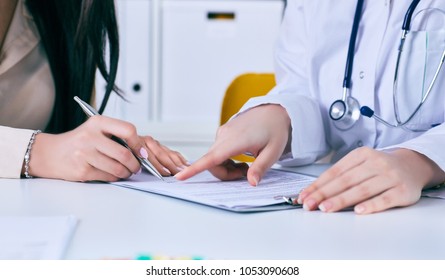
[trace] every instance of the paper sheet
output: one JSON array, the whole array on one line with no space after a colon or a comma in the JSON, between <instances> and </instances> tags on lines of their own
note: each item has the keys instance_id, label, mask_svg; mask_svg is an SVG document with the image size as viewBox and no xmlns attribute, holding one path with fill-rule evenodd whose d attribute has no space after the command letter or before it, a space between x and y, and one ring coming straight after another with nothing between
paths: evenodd
<instances>
[{"instance_id":1,"label":"paper sheet","mask_svg":"<svg viewBox=\"0 0 445 280\"><path fill-rule=\"evenodd\" d=\"M204 172L186 181L182 182L177 181L173 178L168 178L166 182L163 182L150 175L144 173L131 177L130 180L113 183L116 185L178 198L233 211L257 211L274 210L290 208L293 206L283 204L282 196L295 196L305 187L316 179L311 176L283 171L274 170L270 170L263 178L258 186L254 187L249 185L246 179L235 181L221 181L212 176L208 171Z\"/></svg>"},{"instance_id":2,"label":"paper sheet","mask_svg":"<svg viewBox=\"0 0 445 280\"><path fill-rule=\"evenodd\" d=\"M62 258L77 224L77 219L72 216L63 216L59 217L0 217L0 260L53 260Z\"/></svg>"}]
</instances>

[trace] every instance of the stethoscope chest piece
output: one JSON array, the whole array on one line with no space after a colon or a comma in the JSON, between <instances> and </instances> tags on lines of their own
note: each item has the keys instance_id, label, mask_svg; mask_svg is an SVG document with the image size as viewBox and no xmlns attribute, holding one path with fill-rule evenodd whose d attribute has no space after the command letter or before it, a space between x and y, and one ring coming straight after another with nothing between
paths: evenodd
<instances>
[{"instance_id":1,"label":"stethoscope chest piece","mask_svg":"<svg viewBox=\"0 0 445 280\"><path fill-rule=\"evenodd\" d=\"M361 114L360 111L360 107L359 103L356 99L351 96L347 96L346 101L339 99L332 103L329 110L329 116L334 122L335 127L341 130L347 130L351 128L359 119Z\"/></svg>"}]
</instances>

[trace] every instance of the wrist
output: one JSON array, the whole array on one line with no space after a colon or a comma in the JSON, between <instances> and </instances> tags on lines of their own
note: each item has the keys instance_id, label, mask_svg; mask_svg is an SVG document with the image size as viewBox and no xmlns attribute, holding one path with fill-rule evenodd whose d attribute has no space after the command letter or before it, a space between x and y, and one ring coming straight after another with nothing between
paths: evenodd
<instances>
[{"instance_id":1,"label":"wrist","mask_svg":"<svg viewBox=\"0 0 445 280\"><path fill-rule=\"evenodd\" d=\"M38 133L35 137L30 154L29 169L29 173L31 176L49 178L50 176L44 171L49 169L49 165L51 160L49 156L48 152L51 152L50 147L52 146L48 144L48 138L52 135L43 133Z\"/></svg>"},{"instance_id":2,"label":"wrist","mask_svg":"<svg viewBox=\"0 0 445 280\"><path fill-rule=\"evenodd\" d=\"M445 179L445 173L436 163L426 156L416 151L408 149L401 148L393 151L391 153L399 158L401 163L407 165L408 171L417 174L419 179L422 178L423 187L431 187L439 185L444 183Z\"/></svg>"}]
</instances>

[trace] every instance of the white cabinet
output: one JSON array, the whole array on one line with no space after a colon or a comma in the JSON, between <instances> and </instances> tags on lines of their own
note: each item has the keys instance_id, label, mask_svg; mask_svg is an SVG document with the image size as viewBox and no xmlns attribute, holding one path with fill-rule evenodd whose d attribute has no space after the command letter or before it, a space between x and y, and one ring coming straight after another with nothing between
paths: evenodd
<instances>
[{"instance_id":1,"label":"white cabinet","mask_svg":"<svg viewBox=\"0 0 445 280\"><path fill-rule=\"evenodd\" d=\"M281 19L283 7L283 1L244 1L240 0L210 1L164 0L162 8L162 59L161 110L160 120L166 122L191 122L212 125L216 129L218 125L220 108L224 93L230 82L238 75L247 72L273 72L273 47Z\"/></svg>"},{"instance_id":2,"label":"white cabinet","mask_svg":"<svg viewBox=\"0 0 445 280\"><path fill-rule=\"evenodd\" d=\"M124 90L129 101L128 103L116 98L110 100L106 113L135 123L141 133L151 135L170 146L181 145L212 144L219 121L220 107L224 93L230 82L238 75L247 72L273 72L273 48L278 32L284 7L284 1L279 0L117 0L121 43L121 57L117 83ZM98 78L97 93L100 101L103 86Z\"/></svg>"},{"instance_id":3,"label":"white cabinet","mask_svg":"<svg viewBox=\"0 0 445 280\"><path fill-rule=\"evenodd\" d=\"M151 61L151 24L150 20L151 4L151 0L118 0L116 10L118 18L120 41L120 57L117 78L116 82L118 86L124 93L126 101L113 94L108 103L104 114L123 119L138 125L142 125L150 120L150 101L153 96L150 83ZM101 102L104 92L104 82L98 73L98 79L96 89L98 97L98 102Z\"/></svg>"},{"instance_id":4,"label":"white cabinet","mask_svg":"<svg viewBox=\"0 0 445 280\"><path fill-rule=\"evenodd\" d=\"M151 111L149 106L152 98L152 92L150 89L150 74L152 62L150 55L151 50L150 27L150 11L151 1L145 0L125 0L125 4L122 8L123 18L120 29L121 46L122 46L119 77L121 80L121 86L126 95L128 103L124 105L124 115L126 120L135 123L143 123L149 120Z\"/></svg>"}]
</instances>

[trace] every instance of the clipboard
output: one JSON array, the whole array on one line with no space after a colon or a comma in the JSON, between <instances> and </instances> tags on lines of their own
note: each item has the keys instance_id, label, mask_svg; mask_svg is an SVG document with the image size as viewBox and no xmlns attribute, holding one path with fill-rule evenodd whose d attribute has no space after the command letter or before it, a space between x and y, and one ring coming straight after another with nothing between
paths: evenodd
<instances>
[{"instance_id":1,"label":"clipboard","mask_svg":"<svg viewBox=\"0 0 445 280\"><path fill-rule=\"evenodd\" d=\"M111 183L116 186L152 193L192 202L230 211L235 212L258 212L284 210L301 208L301 205L290 205L283 200L283 196L294 197L304 188L314 181L317 177L309 175L281 170L270 169L265 175L258 186L254 187L249 185L246 178L234 181L222 181L212 176L207 170L186 181L177 181L174 177L166 178L164 182L160 181L145 173L134 176L127 180Z\"/></svg>"}]
</instances>

